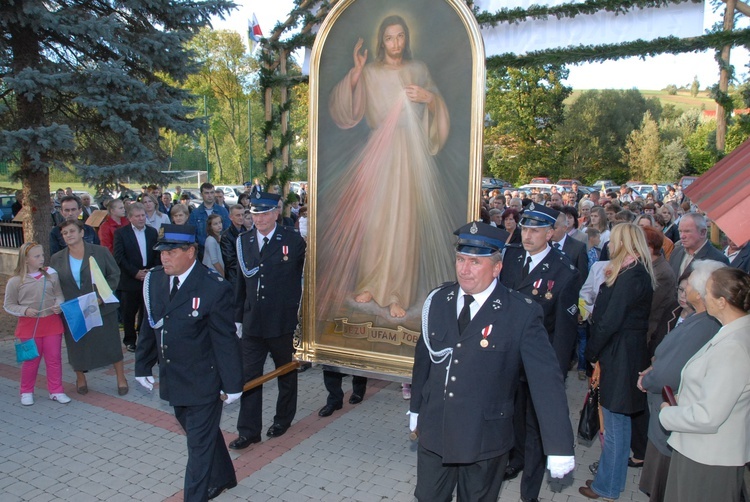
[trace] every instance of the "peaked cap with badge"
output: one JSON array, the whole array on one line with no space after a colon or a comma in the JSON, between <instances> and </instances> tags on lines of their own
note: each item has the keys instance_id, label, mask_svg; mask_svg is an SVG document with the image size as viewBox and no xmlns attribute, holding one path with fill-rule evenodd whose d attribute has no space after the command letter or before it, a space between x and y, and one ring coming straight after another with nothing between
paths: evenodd
<instances>
[{"instance_id":1,"label":"peaked cap with badge","mask_svg":"<svg viewBox=\"0 0 750 502\"><path fill-rule=\"evenodd\" d=\"M524 209L519 223L521 227L543 227L554 226L559 215L559 211L555 209L540 204L536 204L532 202Z\"/></svg>"},{"instance_id":2,"label":"peaked cap with badge","mask_svg":"<svg viewBox=\"0 0 750 502\"><path fill-rule=\"evenodd\" d=\"M260 214L268 212L278 208L278 204L280 199L280 195L266 192L256 191L250 198L251 209L250 210L252 214Z\"/></svg>"},{"instance_id":3,"label":"peaked cap with badge","mask_svg":"<svg viewBox=\"0 0 750 502\"><path fill-rule=\"evenodd\" d=\"M159 228L158 235L158 239L156 245L152 248L156 251L162 251L169 250L188 245L193 245L196 241L196 228L192 225L186 225L164 224Z\"/></svg>"},{"instance_id":4,"label":"peaked cap with badge","mask_svg":"<svg viewBox=\"0 0 750 502\"><path fill-rule=\"evenodd\" d=\"M456 249L459 253L477 256L490 256L495 253L502 250L509 235L505 230L481 222L475 221L466 224L454 231L454 235L458 236L458 240L456 244Z\"/></svg>"}]
</instances>

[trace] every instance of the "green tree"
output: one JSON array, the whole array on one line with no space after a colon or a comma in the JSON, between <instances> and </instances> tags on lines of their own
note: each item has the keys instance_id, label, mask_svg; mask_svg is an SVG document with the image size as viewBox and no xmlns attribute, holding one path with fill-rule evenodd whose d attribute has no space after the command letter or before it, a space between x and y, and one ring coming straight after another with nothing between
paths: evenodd
<instances>
[{"instance_id":1,"label":"green tree","mask_svg":"<svg viewBox=\"0 0 750 502\"><path fill-rule=\"evenodd\" d=\"M630 169L630 176L635 179L651 183L659 181L660 159L660 137L657 123L652 117L650 111L645 111L640 127L629 134L623 153L623 159Z\"/></svg>"},{"instance_id":2,"label":"green tree","mask_svg":"<svg viewBox=\"0 0 750 502\"><path fill-rule=\"evenodd\" d=\"M677 138L672 141L662 145L660 152L660 164L657 178L652 181L661 182L677 181L681 176L684 171L688 161L688 150L682 138Z\"/></svg>"},{"instance_id":3,"label":"green tree","mask_svg":"<svg viewBox=\"0 0 750 502\"><path fill-rule=\"evenodd\" d=\"M189 77L185 87L199 99L194 103L199 115L208 114L208 156L211 167L211 182L238 183L249 178L248 133L248 103L258 99L257 94L251 91L251 78L257 70L257 62L248 54L242 38L237 32L219 31L204 28L189 42L188 47L205 61L200 72ZM263 121L263 110L251 104L251 121L258 126ZM205 132L200 146L206 150Z\"/></svg>"},{"instance_id":4,"label":"green tree","mask_svg":"<svg viewBox=\"0 0 750 502\"><path fill-rule=\"evenodd\" d=\"M652 118L658 121L661 114L661 106L657 99L646 100L638 90L592 90L583 92L578 98L566 111L564 127L560 128L556 137L559 150L565 153L566 171L572 177L591 181L597 178L623 180L630 178L628 168L622 161L622 153L629 134L640 126L644 113L650 111Z\"/></svg>"},{"instance_id":5,"label":"green tree","mask_svg":"<svg viewBox=\"0 0 750 502\"><path fill-rule=\"evenodd\" d=\"M691 84L690 89L690 93L692 97L696 97L698 94L700 90L700 85L696 75L694 78Z\"/></svg>"},{"instance_id":6,"label":"green tree","mask_svg":"<svg viewBox=\"0 0 750 502\"><path fill-rule=\"evenodd\" d=\"M191 135L201 123L188 117L190 109L182 103L189 97L187 92L169 83L167 77L181 83L196 67L184 45L211 17L224 15L234 4L227 0L207 0L199 2L132 0L128 2L114 2L107 0L16 0L4 3L0 13L0 69L2 106L0 110L0 161L11 161L22 184L26 205L32 209L24 224L26 239L47 244L50 224L49 172L51 168L74 169L83 179L96 186L112 185L129 174L140 181L163 181L166 177L159 172L168 164L167 155L160 143L160 130L169 130Z\"/></svg>"},{"instance_id":7,"label":"green tree","mask_svg":"<svg viewBox=\"0 0 750 502\"><path fill-rule=\"evenodd\" d=\"M687 148L687 153L688 161L685 174L702 174L712 167L720 158L719 152L716 149L715 145L716 123L711 121L699 125L694 132L689 135L685 138L685 144Z\"/></svg>"},{"instance_id":8,"label":"green tree","mask_svg":"<svg viewBox=\"0 0 750 502\"><path fill-rule=\"evenodd\" d=\"M562 80L568 77L568 69L558 65L546 65L542 67L521 69L509 68L489 72L487 80L486 111L490 123L485 136L485 165L493 175L514 182L526 182L530 176L542 174L554 177L560 174L559 152L552 141L555 130L562 124L564 116L563 102L571 92L571 88L563 85Z\"/></svg>"}]
</instances>

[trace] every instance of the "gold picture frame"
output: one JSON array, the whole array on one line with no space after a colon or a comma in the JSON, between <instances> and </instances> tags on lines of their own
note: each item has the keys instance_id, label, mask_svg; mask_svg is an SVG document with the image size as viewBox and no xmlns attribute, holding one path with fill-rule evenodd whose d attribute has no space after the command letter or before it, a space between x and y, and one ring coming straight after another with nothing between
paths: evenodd
<instances>
[{"instance_id":1,"label":"gold picture frame","mask_svg":"<svg viewBox=\"0 0 750 502\"><path fill-rule=\"evenodd\" d=\"M333 8L320 27L310 58L309 230L302 310L302 331L297 358L349 373L378 376L401 381L410 381L414 349L421 331L421 306L430 290L443 282L455 280L453 260L454 230L478 215L481 178L485 69L485 54L480 30L472 13L462 0L342 0Z\"/></svg>"}]
</instances>

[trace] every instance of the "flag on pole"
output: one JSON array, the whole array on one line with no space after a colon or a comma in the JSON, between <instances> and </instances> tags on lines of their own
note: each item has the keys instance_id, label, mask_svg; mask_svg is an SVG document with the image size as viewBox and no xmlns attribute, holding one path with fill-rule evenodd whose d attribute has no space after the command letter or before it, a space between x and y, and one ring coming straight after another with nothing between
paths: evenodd
<instances>
[{"instance_id":1,"label":"flag on pole","mask_svg":"<svg viewBox=\"0 0 750 502\"><path fill-rule=\"evenodd\" d=\"M65 302L60 305L65 318L74 341L78 342L84 335L94 328L103 325L102 319L98 304L96 292L92 292Z\"/></svg>"},{"instance_id":2,"label":"flag on pole","mask_svg":"<svg viewBox=\"0 0 750 502\"><path fill-rule=\"evenodd\" d=\"M93 256L89 256L89 264L91 275L91 279L92 285L96 285L99 293L104 303L118 303L119 301L109 286L101 270Z\"/></svg>"},{"instance_id":3,"label":"flag on pole","mask_svg":"<svg viewBox=\"0 0 750 502\"><path fill-rule=\"evenodd\" d=\"M259 43L260 39L263 35L255 13L253 13L252 18L248 20L248 38L251 52L254 48L255 44Z\"/></svg>"}]
</instances>

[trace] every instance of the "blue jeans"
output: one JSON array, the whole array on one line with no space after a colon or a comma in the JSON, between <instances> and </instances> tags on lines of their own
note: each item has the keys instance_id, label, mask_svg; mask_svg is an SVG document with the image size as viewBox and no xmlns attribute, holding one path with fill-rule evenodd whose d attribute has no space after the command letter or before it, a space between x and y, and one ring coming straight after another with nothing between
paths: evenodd
<instances>
[{"instance_id":1,"label":"blue jeans","mask_svg":"<svg viewBox=\"0 0 750 502\"><path fill-rule=\"evenodd\" d=\"M612 412L602 406L604 422L604 440L598 470L591 487L593 491L602 497L616 499L625 488L628 467L627 464L630 451L631 425L631 416Z\"/></svg>"},{"instance_id":2,"label":"blue jeans","mask_svg":"<svg viewBox=\"0 0 750 502\"><path fill-rule=\"evenodd\" d=\"M588 328L588 323L584 322L583 324L579 324L577 328L578 340L578 348L577 352L578 364L578 371L586 371L587 365L585 358L585 351L587 342Z\"/></svg>"}]
</instances>

